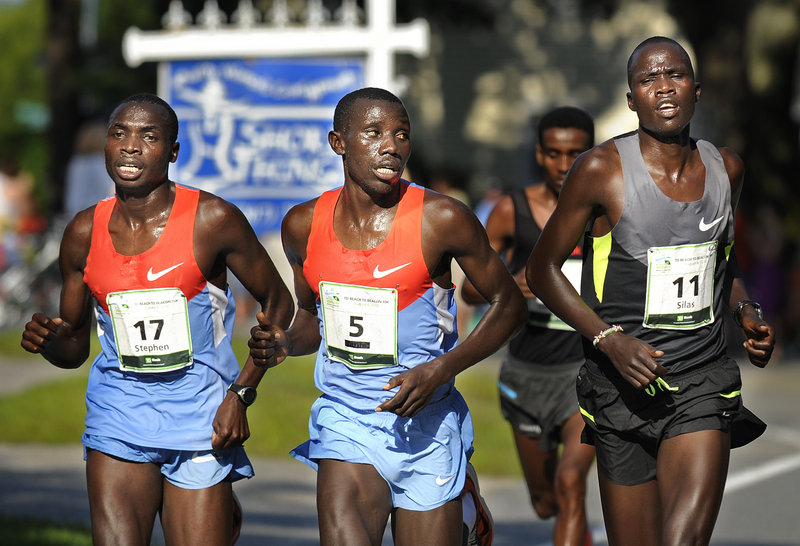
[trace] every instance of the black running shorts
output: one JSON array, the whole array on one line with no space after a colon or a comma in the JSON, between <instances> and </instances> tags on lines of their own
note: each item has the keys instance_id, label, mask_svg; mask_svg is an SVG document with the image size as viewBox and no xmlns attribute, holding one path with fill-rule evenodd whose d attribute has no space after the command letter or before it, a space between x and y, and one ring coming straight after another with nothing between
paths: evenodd
<instances>
[{"instance_id":1,"label":"black running shorts","mask_svg":"<svg viewBox=\"0 0 800 546\"><path fill-rule=\"evenodd\" d=\"M596 446L598 469L612 482L622 485L635 485L656 479L656 456L661 441L683 434L705 430L720 430L731 433L731 447L738 447L750 442L763 433L766 425L742 405L741 380L738 364L728 356L718 360L689 370L681 374L667 375L660 381L643 390L635 388L614 371L611 379L602 373L583 366L578 374L577 389L581 412L585 422L583 441Z\"/></svg>"}]
</instances>

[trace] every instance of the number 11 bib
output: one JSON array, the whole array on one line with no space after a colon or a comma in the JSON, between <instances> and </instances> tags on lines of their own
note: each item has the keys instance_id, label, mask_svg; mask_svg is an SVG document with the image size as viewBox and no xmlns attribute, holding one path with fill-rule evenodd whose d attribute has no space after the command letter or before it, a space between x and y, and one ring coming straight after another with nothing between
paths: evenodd
<instances>
[{"instance_id":1,"label":"number 11 bib","mask_svg":"<svg viewBox=\"0 0 800 546\"><path fill-rule=\"evenodd\" d=\"M714 278L717 240L702 244L661 247L652 247L648 249L647 291L643 326L650 328L679 329L693 329L714 322L713 304Z\"/></svg>"}]
</instances>

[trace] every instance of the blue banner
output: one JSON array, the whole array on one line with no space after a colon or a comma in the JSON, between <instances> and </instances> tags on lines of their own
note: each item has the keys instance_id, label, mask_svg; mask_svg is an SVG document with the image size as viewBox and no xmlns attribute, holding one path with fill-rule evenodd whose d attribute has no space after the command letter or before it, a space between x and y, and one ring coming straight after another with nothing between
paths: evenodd
<instances>
[{"instance_id":1,"label":"blue banner","mask_svg":"<svg viewBox=\"0 0 800 546\"><path fill-rule=\"evenodd\" d=\"M179 155L170 172L171 180L209 191L234 203L244 212L258 234L279 229L281 220L290 207L343 183L341 158L333 153L328 144L327 135L331 129L334 106L344 94L364 86L364 60L360 58L315 58L311 59L277 59L176 61L162 63L160 79L161 95L174 107L179 119Z\"/></svg>"}]
</instances>

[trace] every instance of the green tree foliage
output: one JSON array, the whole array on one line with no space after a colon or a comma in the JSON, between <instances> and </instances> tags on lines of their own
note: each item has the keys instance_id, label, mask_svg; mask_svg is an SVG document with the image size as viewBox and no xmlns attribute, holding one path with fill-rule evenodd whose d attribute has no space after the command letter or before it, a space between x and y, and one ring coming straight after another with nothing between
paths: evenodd
<instances>
[{"instance_id":1,"label":"green tree foliage","mask_svg":"<svg viewBox=\"0 0 800 546\"><path fill-rule=\"evenodd\" d=\"M0 157L15 157L24 169L34 173L37 179L42 179L46 146L43 134L47 121L47 106L45 80L44 40L45 0L28 0L23 2L0 5L0 103Z\"/></svg>"}]
</instances>

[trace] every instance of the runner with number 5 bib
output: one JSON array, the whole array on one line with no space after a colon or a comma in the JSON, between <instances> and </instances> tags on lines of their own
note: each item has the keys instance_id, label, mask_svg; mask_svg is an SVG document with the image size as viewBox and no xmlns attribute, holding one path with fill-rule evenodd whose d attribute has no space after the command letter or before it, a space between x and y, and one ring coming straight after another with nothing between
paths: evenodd
<instances>
[{"instance_id":1,"label":"runner with number 5 bib","mask_svg":"<svg viewBox=\"0 0 800 546\"><path fill-rule=\"evenodd\" d=\"M251 329L251 355L257 364L272 365L276 359L269 347L283 348L283 355L307 354L318 350L314 382L323 393L312 406L309 424L310 439L291 453L318 471L317 505L321 544L380 544L390 516L396 545L430 544L460 546L464 540L462 502L473 438L472 422L466 403L454 385L455 375L493 353L525 319L524 300L509 273L489 245L484 230L474 214L458 201L400 179L411 150L411 127L406 109L398 98L384 89L364 88L344 96L336 106L329 142L334 152L343 158L344 186L291 209L283 221L282 236L286 255L293 269L298 308L292 328L284 330L259 317L260 326ZM454 259L490 304L488 312L472 333L457 345L456 312L450 269ZM485 528L480 544L490 544L490 530Z\"/></svg>"}]
</instances>

